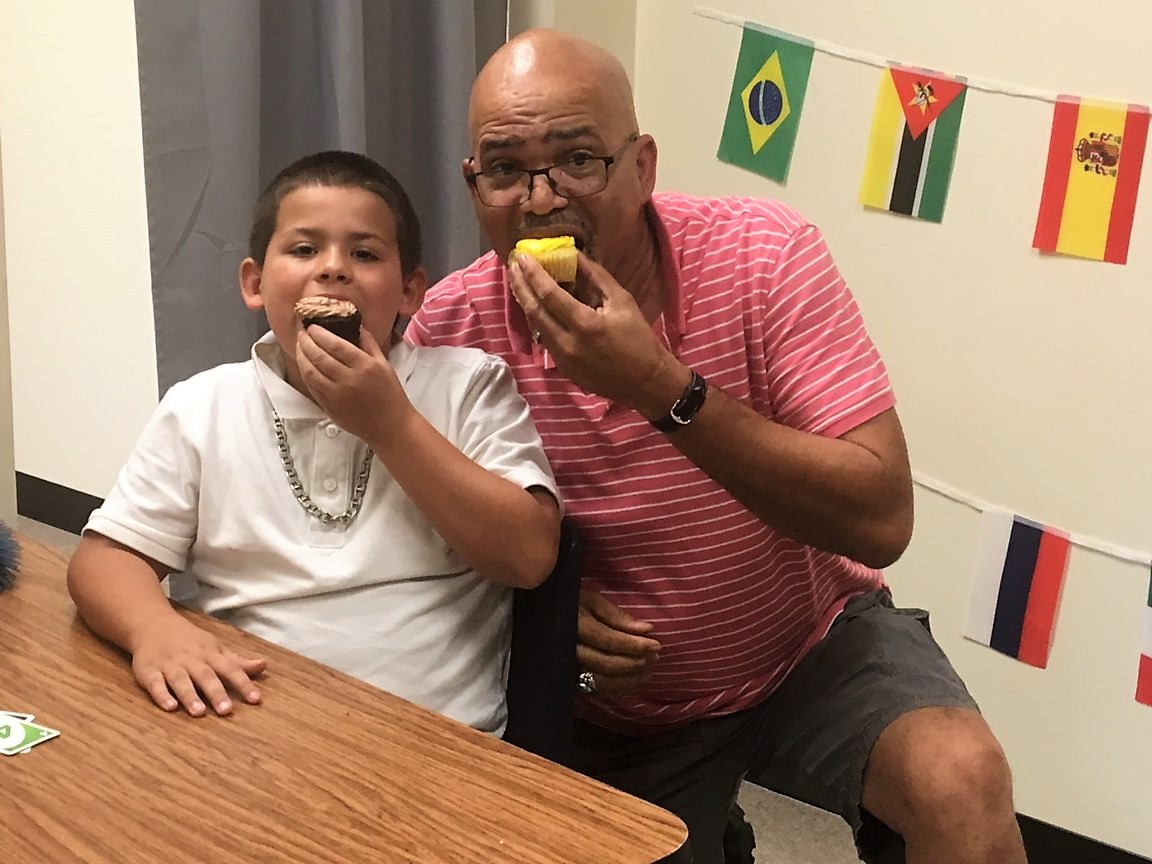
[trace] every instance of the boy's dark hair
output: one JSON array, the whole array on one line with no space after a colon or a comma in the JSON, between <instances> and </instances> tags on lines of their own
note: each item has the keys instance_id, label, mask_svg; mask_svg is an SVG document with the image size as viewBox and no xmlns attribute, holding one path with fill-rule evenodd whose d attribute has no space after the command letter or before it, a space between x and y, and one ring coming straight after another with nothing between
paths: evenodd
<instances>
[{"instance_id":1,"label":"boy's dark hair","mask_svg":"<svg viewBox=\"0 0 1152 864\"><path fill-rule=\"evenodd\" d=\"M402 274L407 278L421 265L422 243L419 221L407 193L393 175L378 163L364 155L345 151L323 151L303 157L282 170L264 189L257 198L249 241L249 255L262 267L276 225L280 204L289 193L306 186L317 186L333 188L360 188L378 195L390 208L395 218L397 242Z\"/></svg>"}]
</instances>

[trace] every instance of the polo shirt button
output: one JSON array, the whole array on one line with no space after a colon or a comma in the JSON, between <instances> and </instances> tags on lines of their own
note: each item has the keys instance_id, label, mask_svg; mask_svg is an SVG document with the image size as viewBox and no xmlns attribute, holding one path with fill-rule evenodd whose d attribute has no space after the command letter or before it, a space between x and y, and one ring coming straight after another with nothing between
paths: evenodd
<instances>
[{"instance_id":1,"label":"polo shirt button","mask_svg":"<svg viewBox=\"0 0 1152 864\"><path fill-rule=\"evenodd\" d=\"M330 438L336 437L339 433L339 428L334 424L329 423L325 428L325 435Z\"/></svg>"},{"instance_id":2,"label":"polo shirt button","mask_svg":"<svg viewBox=\"0 0 1152 864\"><path fill-rule=\"evenodd\" d=\"M338 484L336 480L330 478L325 480L323 484L323 488L328 492L332 492L336 490Z\"/></svg>"}]
</instances>

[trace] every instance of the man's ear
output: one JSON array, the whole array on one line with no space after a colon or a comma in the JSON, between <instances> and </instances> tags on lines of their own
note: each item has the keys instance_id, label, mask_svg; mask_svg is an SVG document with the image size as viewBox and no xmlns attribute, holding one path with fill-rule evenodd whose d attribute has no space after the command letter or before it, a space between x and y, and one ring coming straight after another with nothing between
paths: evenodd
<instances>
[{"instance_id":1,"label":"man's ear","mask_svg":"<svg viewBox=\"0 0 1152 864\"><path fill-rule=\"evenodd\" d=\"M472 158L464 158L461 163L461 174L465 181L471 196L475 199L476 195L475 185L469 180L475 172L475 167Z\"/></svg>"},{"instance_id":2,"label":"man's ear","mask_svg":"<svg viewBox=\"0 0 1152 864\"><path fill-rule=\"evenodd\" d=\"M259 310L264 308L261 286L262 268L253 258L249 257L242 261L239 271L239 282L243 301L246 307L251 310Z\"/></svg>"},{"instance_id":3,"label":"man's ear","mask_svg":"<svg viewBox=\"0 0 1152 864\"><path fill-rule=\"evenodd\" d=\"M656 181L657 151L657 146L652 135L644 134L640 138L637 150L637 164L638 174L646 201L651 196L654 190Z\"/></svg>"},{"instance_id":4,"label":"man's ear","mask_svg":"<svg viewBox=\"0 0 1152 864\"><path fill-rule=\"evenodd\" d=\"M404 290L398 314L410 316L416 313L422 304L428 286L427 273L423 267L418 267L405 279Z\"/></svg>"}]
</instances>

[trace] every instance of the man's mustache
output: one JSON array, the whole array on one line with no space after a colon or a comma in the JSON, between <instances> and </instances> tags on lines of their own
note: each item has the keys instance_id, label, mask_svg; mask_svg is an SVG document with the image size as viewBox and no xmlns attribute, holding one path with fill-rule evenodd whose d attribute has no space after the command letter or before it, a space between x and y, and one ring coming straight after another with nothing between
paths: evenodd
<instances>
[{"instance_id":1,"label":"man's mustache","mask_svg":"<svg viewBox=\"0 0 1152 864\"><path fill-rule=\"evenodd\" d=\"M586 236L589 232L587 227L582 220L562 211L558 211L544 216L538 216L534 214L526 214L517 228L519 234L549 230L557 227L565 229L578 229L580 234Z\"/></svg>"}]
</instances>

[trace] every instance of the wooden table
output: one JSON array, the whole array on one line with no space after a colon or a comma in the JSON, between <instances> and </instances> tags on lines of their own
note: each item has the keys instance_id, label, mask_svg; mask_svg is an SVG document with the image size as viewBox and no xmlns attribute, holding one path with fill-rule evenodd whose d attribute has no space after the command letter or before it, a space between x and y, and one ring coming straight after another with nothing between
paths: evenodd
<instances>
[{"instance_id":1,"label":"wooden table","mask_svg":"<svg viewBox=\"0 0 1152 864\"><path fill-rule=\"evenodd\" d=\"M187 613L242 652L269 658L260 707L238 704L233 717L196 719L156 709L134 682L126 656L92 635L77 617L65 586L65 558L21 536L22 565L13 589L0 594L0 710L28 713L63 734L18 756L0 758L0 860L23 864L90 862L125 864L228 864L274 862L333 864L409 862L522 862L533 864L653 862L679 849L687 838L684 824L672 814L205 616Z\"/></svg>"}]
</instances>

